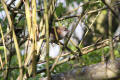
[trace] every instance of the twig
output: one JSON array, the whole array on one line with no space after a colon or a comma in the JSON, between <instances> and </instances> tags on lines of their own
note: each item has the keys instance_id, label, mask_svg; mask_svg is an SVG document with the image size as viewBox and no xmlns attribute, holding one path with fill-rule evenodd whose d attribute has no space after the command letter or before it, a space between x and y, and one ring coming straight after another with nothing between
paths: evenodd
<instances>
[{"instance_id":1,"label":"twig","mask_svg":"<svg viewBox=\"0 0 120 80\"><path fill-rule=\"evenodd\" d=\"M82 48L83 54L83 55L95 50L102 48L106 46L109 46L109 39L105 39L107 40L104 40L100 42L97 43L96 46L93 45L95 44L90 45L86 47ZM70 58L65 58L65 59L57 63L57 65L59 65L70 60L73 60L77 57L73 55L74 56L68 57ZM115 43L119 41L120 39L120 35L116 36L113 38L113 43ZM42 70L38 70L37 73L38 74L46 71L46 69L40 69ZM7 68L11 70L12 69L17 69L21 68L17 66L15 67L11 67ZM61 56L66 56L72 53L66 53L68 54L64 54ZM38 62L38 64L45 63L45 61L43 62ZM4 68L2 69L0 69L0 71L7 70ZM97 48L92 48L92 49L91 51L90 47L95 47L96 47ZM52 66L49 67L49 68L50 69ZM22 68L25 66L20 67ZM29 66L28 64L27 66ZM118 38L119 38L119 39L118 40Z\"/></svg>"},{"instance_id":2,"label":"twig","mask_svg":"<svg viewBox=\"0 0 120 80\"><path fill-rule=\"evenodd\" d=\"M90 11L89 11L84 14L90 14L98 12L104 10L109 9L106 5L105 7L97 9ZM60 21L71 18L78 17L81 15L73 15L71 16L67 16L60 18L59 18L55 20L56 22ZM120 3L117 3L114 5L111 6L113 7L119 6Z\"/></svg>"},{"instance_id":3,"label":"twig","mask_svg":"<svg viewBox=\"0 0 120 80\"><path fill-rule=\"evenodd\" d=\"M97 18L100 14L100 12L98 12L98 13L94 19L93 20L89 27L89 29L91 29L91 28L95 22ZM82 39L79 45L80 47L84 39L87 35L89 31L89 30L87 30Z\"/></svg>"},{"instance_id":4,"label":"twig","mask_svg":"<svg viewBox=\"0 0 120 80\"><path fill-rule=\"evenodd\" d=\"M84 10L81 15L80 15L78 20L74 26L73 25L72 30L69 36L68 35L68 39L66 40L64 45L67 46L68 43L72 35L80 21L83 16L84 14L85 16L84 12L85 14L85 10Z\"/></svg>"},{"instance_id":5,"label":"twig","mask_svg":"<svg viewBox=\"0 0 120 80\"><path fill-rule=\"evenodd\" d=\"M115 58L113 47L113 43L112 40L113 42L112 35L112 14L109 10L108 15L108 21L109 29L109 33L110 45L109 43L110 49L110 56L113 61ZM110 2L110 4L111 4L111 3Z\"/></svg>"},{"instance_id":6,"label":"twig","mask_svg":"<svg viewBox=\"0 0 120 80\"><path fill-rule=\"evenodd\" d=\"M21 56L19 48L17 39L15 33L12 21L10 16L6 5L4 1L5 0L1 0L1 2L3 6L7 16L10 28L12 31L13 39L15 44L15 48L17 53L18 63L20 68L22 66ZM20 69L20 79L22 80L23 72L23 71L24 70Z\"/></svg>"},{"instance_id":7,"label":"twig","mask_svg":"<svg viewBox=\"0 0 120 80\"><path fill-rule=\"evenodd\" d=\"M47 76L48 80L51 80L50 77L49 62L49 25L48 18L49 20L48 15L47 2L47 0L44 0L44 7L45 11L44 14L45 20L46 34L46 62L47 60L46 64Z\"/></svg>"},{"instance_id":8,"label":"twig","mask_svg":"<svg viewBox=\"0 0 120 80\"><path fill-rule=\"evenodd\" d=\"M117 14L110 5L110 4L107 3L106 0L101 0L111 11L118 20L119 18ZM110 2L111 2L111 1L110 0Z\"/></svg>"}]
</instances>

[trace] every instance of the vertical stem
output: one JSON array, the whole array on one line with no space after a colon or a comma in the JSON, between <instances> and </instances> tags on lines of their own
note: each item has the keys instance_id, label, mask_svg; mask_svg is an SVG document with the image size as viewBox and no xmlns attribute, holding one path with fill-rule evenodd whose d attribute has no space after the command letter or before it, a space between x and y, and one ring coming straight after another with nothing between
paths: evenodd
<instances>
[{"instance_id":1,"label":"vertical stem","mask_svg":"<svg viewBox=\"0 0 120 80\"><path fill-rule=\"evenodd\" d=\"M46 59L47 63L46 61L46 67L48 80L50 80L50 76L49 63L49 28L48 15L47 4L47 0L44 0L44 8L45 10L44 15L45 19L46 33Z\"/></svg>"},{"instance_id":2,"label":"vertical stem","mask_svg":"<svg viewBox=\"0 0 120 80\"><path fill-rule=\"evenodd\" d=\"M0 67L2 70L4 65L3 64L1 53L0 54L0 59L1 67Z\"/></svg>"},{"instance_id":3,"label":"vertical stem","mask_svg":"<svg viewBox=\"0 0 120 80\"><path fill-rule=\"evenodd\" d=\"M25 12L26 16L27 24L29 35L32 35L31 34L31 16L30 12L29 8L30 10L29 4L29 0L25 0L24 4L25 2ZM28 37L32 38L30 36Z\"/></svg>"},{"instance_id":4,"label":"vertical stem","mask_svg":"<svg viewBox=\"0 0 120 80\"><path fill-rule=\"evenodd\" d=\"M110 49L110 55L112 56L110 56L113 61L115 57L114 54L113 45L112 32L112 14L109 10L108 16L108 20L109 28L109 33L110 45L109 43Z\"/></svg>"},{"instance_id":5,"label":"vertical stem","mask_svg":"<svg viewBox=\"0 0 120 80\"><path fill-rule=\"evenodd\" d=\"M21 56L20 51L18 44L18 43L14 29L12 21L10 16L6 5L4 1L5 0L1 0L1 2L4 8L7 18L9 23L10 29L12 32L14 42L17 55L19 67L20 69L20 80L22 80L23 75L22 64Z\"/></svg>"},{"instance_id":6,"label":"vertical stem","mask_svg":"<svg viewBox=\"0 0 120 80\"><path fill-rule=\"evenodd\" d=\"M34 78L36 75L36 70L37 60L36 62L37 58L36 60L37 56L37 54L36 56L37 52L36 49L37 51L37 47L36 34L37 25L36 16L36 0L32 0L32 28L33 32L32 30L33 34L32 33L33 37L32 35L33 39L33 46L34 50L32 54L33 54L32 61L32 70Z\"/></svg>"},{"instance_id":7,"label":"vertical stem","mask_svg":"<svg viewBox=\"0 0 120 80\"><path fill-rule=\"evenodd\" d=\"M7 49L6 49L4 37L1 24L0 25L0 30L3 43L4 49L5 61L6 65L5 78L6 80L8 77L8 68L7 55ZM2 59L1 58L1 60L2 60Z\"/></svg>"},{"instance_id":8,"label":"vertical stem","mask_svg":"<svg viewBox=\"0 0 120 80\"><path fill-rule=\"evenodd\" d=\"M8 63L7 60L7 49L6 49L4 37L1 24L0 25L0 30L2 38L4 49L5 59L6 65Z\"/></svg>"},{"instance_id":9,"label":"vertical stem","mask_svg":"<svg viewBox=\"0 0 120 80\"><path fill-rule=\"evenodd\" d=\"M113 47L113 43L112 32L112 11L109 11L108 14L108 21L109 29L109 33L110 45L109 43L110 49L110 54L111 60L114 60L115 59ZM109 5L111 5L112 1L110 0L106 3ZM112 8L111 7L111 9L112 9Z\"/></svg>"}]
</instances>

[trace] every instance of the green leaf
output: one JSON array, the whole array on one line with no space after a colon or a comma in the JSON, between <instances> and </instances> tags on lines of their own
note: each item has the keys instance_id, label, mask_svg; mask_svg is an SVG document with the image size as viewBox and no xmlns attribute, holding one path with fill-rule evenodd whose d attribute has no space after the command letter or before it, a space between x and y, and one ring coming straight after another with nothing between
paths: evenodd
<instances>
[{"instance_id":1,"label":"green leaf","mask_svg":"<svg viewBox=\"0 0 120 80\"><path fill-rule=\"evenodd\" d=\"M57 8L56 7L56 12L57 16L61 16L66 10L63 6L63 4L61 2Z\"/></svg>"}]
</instances>

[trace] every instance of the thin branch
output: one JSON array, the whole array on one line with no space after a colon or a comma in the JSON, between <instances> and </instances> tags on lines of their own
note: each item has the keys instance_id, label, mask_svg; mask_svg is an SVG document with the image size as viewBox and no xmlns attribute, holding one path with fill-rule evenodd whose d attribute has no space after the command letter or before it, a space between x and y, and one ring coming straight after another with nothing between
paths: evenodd
<instances>
[{"instance_id":1,"label":"thin branch","mask_svg":"<svg viewBox=\"0 0 120 80\"><path fill-rule=\"evenodd\" d=\"M94 19L93 20L89 27L89 29L91 29L91 28L95 22L97 18L100 14L100 12L98 12L98 13ZM87 35L89 31L89 30L87 30L84 35L79 45L80 47L82 43Z\"/></svg>"},{"instance_id":2,"label":"thin branch","mask_svg":"<svg viewBox=\"0 0 120 80\"><path fill-rule=\"evenodd\" d=\"M87 12L84 14L91 14L104 10L109 9L106 5L105 7L93 10ZM71 18L78 17L81 15L73 15L71 16L67 16L60 18L59 18L55 20L56 22L60 21ZM113 7L119 6L120 3L117 3L113 5L111 6Z\"/></svg>"},{"instance_id":3,"label":"thin branch","mask_svg":"<svg viewBox=\"0 0 120 80\"><path fill-rule=\"evenodd\" d=\"M101 48L106 47L106 46L109 46L109 39L107 39L97 43L96 46L93 44L83 48L82 47L83 55L95 50L94 51ZM77 57L74 55L70 57L68 57L63 60L57 63L57 65L59 65L70 60L74 60ZM113 43L115 43L117 42L120 41L120 35L116 36L113 38ZM37 71L37 74L41 73L46 71L46 69L41 69L41 70ZM20 67L16 66L16 67L9 67L10 70L12 70L12 69L19 69ZM63 56L66 56L72 53L66 53L62 55L62 58ZM43 62L38 62L38 64L45 63L46 61ZM0 71L4 71L4 70L7 70L4 68L3 69L0 69ZM50 66L49 69L53 66ZM21 67L22 69L24 66ZM29 66L28 64L27 66ZM92 48L91 48L92 47ZM96 48L95 48L96 47ZM92 49L92 50L91 50Z\"/></svg>"},{"instance_id":4,"label":"thin branch","mask_svg":"<svg viewBox=\"0 0 120 80\"><path fill-rule=\"evenodd\" d=\"M12 21L10 16L6 5L4 1L5 0L1 0L1 2L3 6L7 16L10 28L12 31L13 38L15 46L15 47L17 54L18 62L20 68L22 66L21 56L19 48L18 43L14 29ZM20 69L20 79L22 80L23 72L23 71L24 70Z\"/></svg>"},{"instance_id":5,"label":"thin branch","mask_svg":"<svg viewBox=\"0 0 120 80\"><path fill-rule=\"evenodd\" d=\"M69 36L68 35L68 39L66 40L64 45L67 46L68 43L72 35L80 21L83 16L84 14L85 16L85 10L84 10L81 15L80 15L78 20L74 26L73 25L72 30Z\"/></svg>"},{"instance_id":6,"label":"thin branch","mask_svg":"<svg viewBox=\"0 0 120 80\"><path fill-rule=\"evenodd\" d=\"M36 76L36 72L37 58L37 38L36 34L37 26L36 13L36 0L32 0L32 33L33 31L32 36L33 34L32 38L33 42L32 40L33 44L33 50L34 50L32 54L33 54L32 57L32 66L31 64L32 68L32 73L34 77Z\"/></svg>"},{"instance_id":7,"label":"thin branch","mask_svg":"<svg viewBox=\"0 0 120 80\"><path fill-rule=\"evenodd\" d=\"M106 2L106 0L101 0L111 11L118 20L119 18L118 14L114 11L111 5ZM108 1L111 2L110 0Z\"/></svg>"},{"instance_id":8,"label":"thin branch","mask_svg":"<svg viewBox=\"0 0 120 80\"><path fill-rule=\"evenodd\" d=\"M3 32L1 24L0 25L0 30L3 42L4 49L5 59L6 65L8 63L7 60L7 51L4 38L3 36Z\"/></svg>"},{"instance_id":9,"label":"thin branch","mask_svg":"<svg viewBox=\"0 0 120 80\"><path fill-rule=\"evenodd\" d=\"M112 35L112 14L109 10L108 15L108 21L109 29L109 33L110 45L109 43L110 49L110 56L113 61L115 58L113 47L113 43L112 40L113 42Z\"/></svg>"},{"instance_id":10,"label":"thin branch","mask_svg":"<svg viewBox=\"0 0 120 80\"><path fill-rule=\"evenodd\" d=\"M47 2L47 0L44 0L44 10L45 8L44 14L45 20L46 34L46 62L47 60L46 64L47 76L48 80L51 80L50 77L49 62L49 23L48 19L49 21L48 15Z\"/></svg>"},{"instance_id":11,"label":"thin branch","mask_svg":"<svg viewBox=\"0 0 120 80\"><path fill-rule=\"evenodd\" d=\"M24 5L25 3L25 12L26 16L27 24L29 34L29 38L31 34L31 24L32 26L31 21L31 14L29 8L30 10L29 4L29 0L25 0Z\"/></svg>"}]
</instances>

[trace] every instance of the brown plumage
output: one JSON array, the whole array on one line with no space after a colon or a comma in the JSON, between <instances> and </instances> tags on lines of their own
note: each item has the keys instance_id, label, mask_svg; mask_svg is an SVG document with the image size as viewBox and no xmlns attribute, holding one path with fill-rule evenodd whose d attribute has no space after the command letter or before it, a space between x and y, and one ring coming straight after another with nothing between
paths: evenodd
<instances>
[{"instance_id":1,"label":"brown plumage","mask_svg":"<svg viewBox=\"0 0 120 80\"><path fill-rule=\"evenodd\" d=\"M68 35L69 31L67 28L63 27L56 27L56 31L58 36L58 40L64 39L67 35ZM52 42L56 42L57 40L55 34L54 28L51 28L50 31L50 41Z\"/></svg>"}]
</instances>

